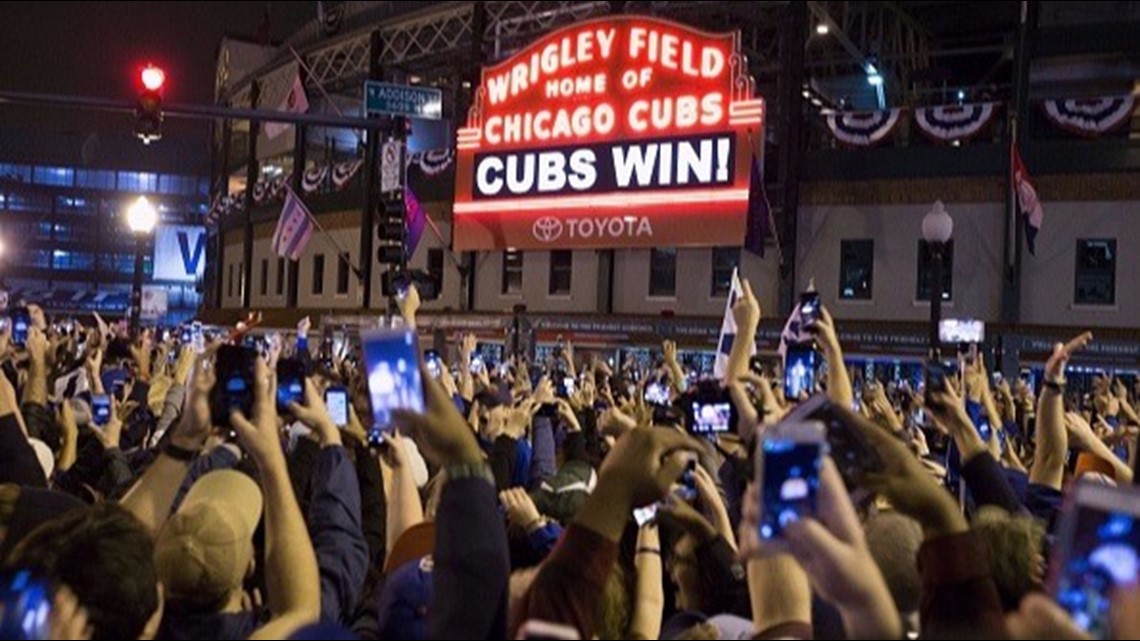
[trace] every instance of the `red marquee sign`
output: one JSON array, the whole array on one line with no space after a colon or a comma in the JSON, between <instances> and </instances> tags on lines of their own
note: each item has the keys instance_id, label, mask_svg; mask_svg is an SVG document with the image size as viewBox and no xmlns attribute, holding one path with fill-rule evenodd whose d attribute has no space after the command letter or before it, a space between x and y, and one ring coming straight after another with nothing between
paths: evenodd
<instances>
[{"instance_id":1,"label":"red marquee sign","mask_svg":"<svg viewBox=\"0 0 1140 641\"><path fill-rule=\"evenodd\" d=\"M583 22L549 34L502 63L485 69L466 123L458 132L454 246L456 250L590 248L740 245L744 239L752 158L761 153L765 102L754 95L754 84L740 50L739 33L713 34L656 18L621 16Z\"/></svg>"}]
</instances>

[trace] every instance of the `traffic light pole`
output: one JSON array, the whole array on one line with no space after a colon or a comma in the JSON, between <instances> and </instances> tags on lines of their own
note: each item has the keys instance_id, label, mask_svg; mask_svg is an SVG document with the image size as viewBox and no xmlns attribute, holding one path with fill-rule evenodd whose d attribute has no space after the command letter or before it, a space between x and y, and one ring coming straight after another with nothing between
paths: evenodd
<instances>
[{"instance_id":1,"label":"traffic light pole","mask_svg":"<svg viewBox=\"0 0 1140 641\"><path fill-rule=\"evenodd\" d=\"M362 275L360 281L363 292L362 307L366 310L371 307L373 273L376 262L373 253L372 233L375 226L375 212L379 201L377 168L381 141L376 119L371 119L366 142L365 153L363 189L364 193L364 204L361 217L360 246L360 259ZM369 80L381 80L383 75L380 59L382 51L382 43L379 30L373 30L370 35L369 64Z\"/></svg>"}]
</instances>

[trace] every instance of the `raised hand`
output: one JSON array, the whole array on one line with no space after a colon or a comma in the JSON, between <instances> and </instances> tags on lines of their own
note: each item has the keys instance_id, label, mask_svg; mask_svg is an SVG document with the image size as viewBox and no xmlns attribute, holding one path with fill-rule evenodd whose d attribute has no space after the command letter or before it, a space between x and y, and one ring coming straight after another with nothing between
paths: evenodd
<instances>
[{"instance_id":1,"label":"raised hand","mask_svg":"<svg viewBox=\"0 0 1140 641\"><path fill-rule=\"evenodd\" d=\"M1087 346L1093 339L1093 333L1085 332L1065 344L1059 343L1055 344L1053 352L1046 364L1045 371L1045 380L1051 382L1064 382L1064 369L1073 354Z\"/></svg>"},{"instance_id":2,"label":"raised hand","mask_svg":"<svg viewBox=\"0 0 1140 641\"><path fill-rule=\"evenodd\" d=\"M236 431L243 447L260 467L278 465L284 465L284 455L282 449L270 372L263 358L258 357L255 365L254 382L254 396L252 416L247 417L239 409L232 409L230 416L231 425Z\"/></svg>"},{"instance_id":3,"label":"raised hand","mask_svg":"<svg viewBox=\"0 0 1140 641\"><path fill-rule=\"evenodd\" d=\"M507 517L511 526L521 531L528 533L537 526L542 525L542 518L537 508L528 493L523 488L511 488L500 493L499 498L507 513Z\"/></svg>"},{"instance_id":4,"label":"raised hand","mask_svg":"<svg viewBox=\"0 0 1140 641\"><path fill-rule=\"evenodd\" d=\"M306 377L304 384L305 392L305 404L290 403L289 410L297 419L317 433L323 447L343 445L339 430L332 419L322 396L311 379Z\"/></svg>"}]
</instances>

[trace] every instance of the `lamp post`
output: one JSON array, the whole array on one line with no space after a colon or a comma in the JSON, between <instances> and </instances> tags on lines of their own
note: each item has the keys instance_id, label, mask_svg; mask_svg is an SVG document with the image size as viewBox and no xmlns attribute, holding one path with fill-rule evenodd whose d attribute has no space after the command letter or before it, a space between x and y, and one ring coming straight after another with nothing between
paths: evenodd
<instances>
[{"instance_id":1,"label":"lamp post","mask_svg":"<svg viewBox=\"0 0 1140 641\"><path fill-rule=\"evenodd\" d=\"M157 223L158 214L154 206L144 196L140 196L129 208L127 212L127 219L128 225L135 237L135 255L130 316L130 328L132 335L138 334L140 325L145 241L147 236L152 233Z\"/></svg>"},{"instance_id":2,"label":"lamp post","mask_svg":"<svg viewBox=\"0 0 1140 641\"><path fill-rule=\"evenodd\" d=\"M923 237L927 244L932 263L930 271L932 281L930 285L931 301L930 307L931 313L929 336L930 357L932 361L941 361L941 345L939 331L943 293L943 276L944 254L946 244L951 239L953 231L953 221L941 201L937 201L923 219L922 226Z\"/></svg>"}]
</instances>

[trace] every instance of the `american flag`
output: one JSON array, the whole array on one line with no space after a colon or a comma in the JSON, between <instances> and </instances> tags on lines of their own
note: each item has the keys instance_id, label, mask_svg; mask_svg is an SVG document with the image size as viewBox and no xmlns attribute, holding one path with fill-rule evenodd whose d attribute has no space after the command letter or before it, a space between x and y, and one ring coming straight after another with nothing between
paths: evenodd
<instances>
[{"instance_id":1,"label":"american flag","mask_svg":"<svg viewBox=\"0 0 1140 641\"><path fill-rule=\"evenodd\" d=\"M731 285L718 342L718 348L714 365L714 378L723 379L727 376L727 365L738 330L732 311L733 306L743 295L743 291L739 277L738 270L734 270L731 281ZM755 337L748 337L750 342L750 355L756 355Z\"/></svg>"},{"instance_id":2,"label":"american flag","mask_svg":"<svg viewBox=\"0 0 1140 641\"><path fill-rule=\"evenodd\" d=\"M292 190L288 188L286 199L272 241L272 248L276 255L295 261L299 259L310 239L314 230L314 224L311 214L303 203Z\"/></svg>"}]
</instances>

